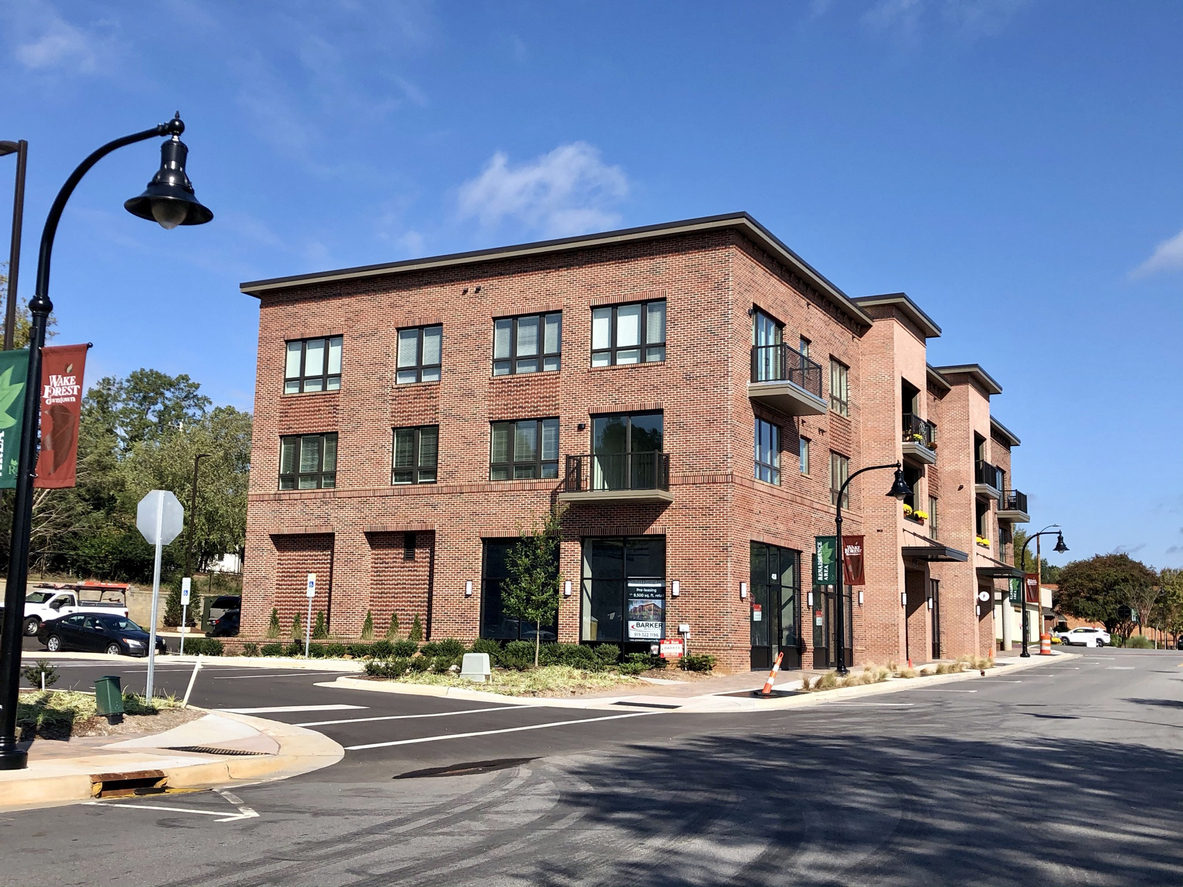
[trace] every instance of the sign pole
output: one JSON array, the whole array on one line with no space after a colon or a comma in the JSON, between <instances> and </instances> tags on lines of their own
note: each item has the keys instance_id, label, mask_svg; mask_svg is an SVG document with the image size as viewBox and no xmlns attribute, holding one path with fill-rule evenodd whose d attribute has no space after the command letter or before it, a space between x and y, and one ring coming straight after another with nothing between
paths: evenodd
<instances>
[{"instance_id":1,"label":"sign pole","mask_svg":"<svg viewBox=\"0 0 1183 887\"><path fill-rule=\"evenodd\" d=\"M309 573L307 576L307 617L305 627L306 638L305 641L305 658L309 659L310 647L311 620L313 600L315 596L316 578L316 573Z\"/></svg>"},{"instance_id":2,"label":"sign pole","mask_svg":"<svg viewBox=\"0 0 1183 887\"><path fill-rule=\"evenodd\" d=\"M191 580L188 576L182 579L181 597L182 611L180 649L180 655L184 656L184 649L185 637L187 633L187 608L190 600Z\"/></svg>"},{"instance_id":3,"label":"sign pole","mask_svg":"<svg viewBox=\"0 0 1183 887\"><path fill-rule=\"evenodd\" d=\"M147 674L145 698L149 701L154 697L154 673L159 602L159 588L161 568L162 545L161 540L163 527L164 509L164 497L158 497L157 502L155 526L155 546L153 588Z\"/></svg>"}]
</instances>

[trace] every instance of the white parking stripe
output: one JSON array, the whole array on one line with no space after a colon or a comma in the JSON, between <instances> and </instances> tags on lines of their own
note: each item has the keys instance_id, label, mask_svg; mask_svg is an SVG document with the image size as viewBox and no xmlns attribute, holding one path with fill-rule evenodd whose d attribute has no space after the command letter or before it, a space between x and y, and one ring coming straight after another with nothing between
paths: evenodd
<instances>
[{"instance_id":1,"label":"white parking stripe","mask_svg":"<svg viewBox=\"0 0 1183 887\"><path fill-rule=\"evenodd\" d=\"M522 711L522 706L502 705L497 707L433 713L389 716L380 716L311 722L300 723L293 726L312 727L371 722L410 719L433 718L499 711Z\"/></svg>"},{"instance_id":2,"label":"white parking stripe","mask_svg":"<svg viewBox=\"0 0 1183 887\"><path fill-rule=\"evenodd\" d=\"M222 708L218 710L230 713L247 714L280 713L324 711L357 710L363 710L368 707L363 706L344 704L324 704L320 705L284 706L241 708Z\"/></svg>"},{"instance_id":3,"label":"white parking stripe","mask_svg":"<svg viewBox=\"0 0 1183 887\"><path fill-rule=\"evenodd\" d=\"M225 680L279 678L334 675L341 675L343 672L335 671L315 672L298 670L300 671L290 671L278 673L242 675L215 677L211 680Z\"/></svg>"},{"instance_id":4,"label":"white parking stripe","mask_svg":"<svg viewBox=\"0 0 1183 887\"><path fill-rule=\"evenodd\" d=\"M542 729L620 719L631 718L660 714L668 714L668 711L645 711L597 718L580 719L501 729L466 733L440 735L413 739L358 745L346 747L347 751L370 749L466 738L472 738L491 735Z\"/></svg>"}]
</instances>

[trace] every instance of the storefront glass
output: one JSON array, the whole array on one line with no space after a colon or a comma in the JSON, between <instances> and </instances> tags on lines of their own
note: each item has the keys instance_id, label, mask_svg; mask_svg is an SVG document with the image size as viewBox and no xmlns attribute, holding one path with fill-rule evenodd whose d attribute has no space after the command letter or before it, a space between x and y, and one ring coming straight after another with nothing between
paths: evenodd
<instances>
[{"instance_id":1,"label":"storefront glass","mask_svg":"<svg viewBox=\"0 0 1183 887\"><path fill-rule=\"evenodd\" d=\"M585 538L583 542L582 608L581 641L609 641L617 643L656 643L665 633L665 536L647 536L641 537Z\"/></svg>"}]
</instances>

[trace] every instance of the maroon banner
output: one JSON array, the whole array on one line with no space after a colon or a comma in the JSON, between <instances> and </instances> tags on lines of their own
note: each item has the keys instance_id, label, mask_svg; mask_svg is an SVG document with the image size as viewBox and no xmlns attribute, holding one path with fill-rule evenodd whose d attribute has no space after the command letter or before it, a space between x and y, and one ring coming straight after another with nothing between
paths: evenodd
<instances>
[{"instance_id":1,"label":"maroon banner","mask_svg":"<svg viewBox=\"0 0 1183 887\"><path fill-rule=\"evenodd\" d=\"M844 581L848 586L865 585L864 548L864 536L847 536L843 535L843 559Z\"/></svg>"},{"instance_id":2,"label":"maroon banner","mask_svg":"<svg viewBox=\"0 0 1183 887\"><path fill-rule=\"evenodd\" d=\"M1032 573L1025 573L1025 601L1029 604L1040 604L1039 582L1038 574Z\"/></svg>"},{"instance_id":3,"label":"maroon banner","mask_svg":"<svg viewBox=\"0 0 1183 887\"><path fill-rule=\"evenodd\" d=\"M42 349L41 428L41 444L34 485L38 488L66 488L75 486L78 436L83 389L83 374L88 344L67 346L48 346Z\"/></svg>"}]
</instances>

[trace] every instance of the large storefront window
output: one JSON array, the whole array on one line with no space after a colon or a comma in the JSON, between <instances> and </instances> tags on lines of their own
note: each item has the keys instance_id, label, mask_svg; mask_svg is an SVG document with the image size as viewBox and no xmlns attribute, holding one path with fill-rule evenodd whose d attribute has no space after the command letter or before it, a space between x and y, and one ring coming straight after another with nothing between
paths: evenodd
<instances>
[{"instance_id":1,"label":"large storefront window","mask_svg":"<svg viewBox=\"0 0 1183 887\"><path fill-rule=\"evenodd\" d=\"M588 538L583 541L581 641L609 641L617 643L653 644L665 635L665 571L666 541L664 536Z\"/></svg>"},{"instance_id":2,"label":"large storefront window","mask_svg":"<svg viewBox=\"0 0 1183 887\"><path fill-rule=\"evenodd\" d=\"M758 669L770 667L778 653L784 653L782 668L800 668L798 604L800 587L800 554L796 551L753 541L750 545L750 589L751 611L750 618L751 666Z\"/></svg>"},{"instance_id":3,"label":"large storefront window","mask_svg":"<svg viewBox=\"0 0 1183 887\"><path fill-rule=\"evenodd\" d=\"M481 614L481 637L502 640L535 640L536 627L533 623L523 622L504 612L502 601L502 589L509 576L508 557L512 548L518 543L518 539L484 539ZM543 624L537 632L543 643L557 640L557 613L555 619L549 624ZM554 572L558 574L559 567L556 549Z\"/></svg>"}]
</instances>

